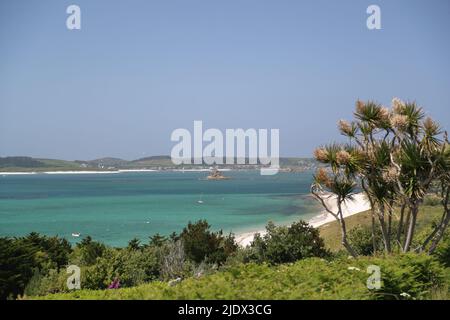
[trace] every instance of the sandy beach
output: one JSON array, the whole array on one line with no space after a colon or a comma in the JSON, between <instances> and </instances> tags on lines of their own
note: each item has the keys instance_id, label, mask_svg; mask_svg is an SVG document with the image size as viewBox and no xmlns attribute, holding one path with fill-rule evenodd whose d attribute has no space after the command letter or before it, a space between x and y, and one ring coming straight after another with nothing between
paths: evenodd
<instances>
[{"instance_id":1,"label":"sandy beach","mask_svg":"<svg viewBox=\"0 0 450 320\"><path fill-rule=\"evenodd\" d=\"M358 213L366 211L370 209L370 204L369 202L363 193L357 193L352 201L347 201L343 204L342 208L343 212L343 217L345 218ZM256 231L247 232L236 235L236 242L240 245L245 247L249 245L253 240L255 234L258 233L262 236L266 234L266 230L258 230ZM336 220L333 216L324 210L322 212L307 222L312 226L316 228L325 224ZM332 212L337 212L337 207L336 202L334 196L330 196L325 202Z\"/></svg>"},{"instance_id":2,"label":"sandy beach","mask_svg":"<svg viewBox=\"0 0 450 320\"><path fill-rule=\"evenodd\" d=\"M212 170L205 168L203 169L170 169L166 170L144 169L126 169L110 170L96 171L92 170L64 171L40 171L18 172L11 172L3 171L5 172L0 171L0 176L13 175L20 175L43 174L101 174L109 174L126 173L130 173L137 172L135 173L152 172L160 172L164 171L171 172L209 172ZM232 169L225 168L217 170L221 172L225 172L232 171Z\"/></svg>"},{"instance_id":3,"label":"sandy beach","mask_svg":"<svg viewBox=\"0 0 450 320\"><path fill-rule=\"evenodd\" d=\"M156 172L159 170L147 169L121 169L117 170L112 170L96 171L92 170L92 171L88 170L82 171L47 171L17 172L0 172L0 175L19 175L42 174L51 174L56 175L61 174L116 174L120 173L141 172Z\"/></svg>"}]
</instances>

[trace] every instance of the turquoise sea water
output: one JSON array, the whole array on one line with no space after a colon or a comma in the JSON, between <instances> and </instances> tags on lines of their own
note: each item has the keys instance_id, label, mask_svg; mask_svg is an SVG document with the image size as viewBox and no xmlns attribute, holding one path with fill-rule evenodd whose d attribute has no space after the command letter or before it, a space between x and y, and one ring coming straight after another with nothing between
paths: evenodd
<instances>
[{"instance_id":1,"label":"turquoise sea water","mask_svg":"<svg viewBox=\"0 0 450 320\"><path fill-rule=\"evenodd\" d=\"M136 237L146 243L149 236L156 233L169 234L174 231L179 232L190 221L206 218L214 230L222 229L226 232L237 233L262 229L269 219L282 225L300 219L308 220L320 211L317 205L308 195L312 177L312 172L298 173L282 173L272 176L261 176L258 171L235 171L225 173L232 179L221 181L206 181L206 172L158 172L106 174L75 174L0 175L0 236L19 236L34 231L44 234L62 236L73 242L79 241L83 236L90 235L95 239L116 246L125 246L130 239ZM81 232L81 238L74 238L70 235L74 232Z\"/></svg>"}]
</instances>

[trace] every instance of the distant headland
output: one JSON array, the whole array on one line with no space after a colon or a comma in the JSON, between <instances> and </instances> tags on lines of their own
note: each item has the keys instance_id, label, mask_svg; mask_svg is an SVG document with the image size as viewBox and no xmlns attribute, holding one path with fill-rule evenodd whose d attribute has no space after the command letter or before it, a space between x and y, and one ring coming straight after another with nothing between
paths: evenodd
<instances>
[{"instance_id":1,"label":"distant headland","mask_svg":"<svg viewBox=\"0 0 450 320\"><path fill-rule=\"evenodd\" d=\"M0 174L11 173L108 173L119 172L142 171L172 171L195 170L210 171L212 166L205 163L201 164L175 165L171 160L170 156L161 155L147 157L134 160L126 160L118 158L108 157L91 160L75 160L71 161L54 159L36 158L24 156L20 156L0 157ZM282 157L280 160L281 171L294 172L299 172L313 170L317 168L318 164L315 159L311 158L289 157ZM248 170L258 170L266 166L259 164L249 164L249 161L245 161L245 164L225 164L217 166L217 169ZM219 176L214 176L211 180L220 180Z\"/></svg>"}]
</instances>

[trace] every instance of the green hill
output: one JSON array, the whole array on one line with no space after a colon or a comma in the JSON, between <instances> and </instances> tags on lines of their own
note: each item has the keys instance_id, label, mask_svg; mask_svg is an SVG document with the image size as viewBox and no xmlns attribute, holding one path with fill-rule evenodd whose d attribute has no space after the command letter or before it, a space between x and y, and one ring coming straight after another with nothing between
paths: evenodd
<instances>
[{"instance_id":1,"label":"green hill","mask_svg":"<svg viewBox=\"0 0 450 320\"><path fill-rule=\"evenodd\" d=\"M78 160L72 161L52 159L43 159L28 157L8 157L0 158L0 172L29 172L33 171L37 172L50 171L71 171L102 170L133 169L167 169L184 167L185 168L195 168L202 167L207 168L211 166L206 164L198 165L194 164L190 165L174 165L170 156L163 155L161 156L152 156L129 161L119 158L107 157L91 160ZM279 159L281 168L289 168L296 171L315 169L316 164L315 160L307 158L288 158L284 157ZM254 169L259 167L256 165L237 165L233 164L229 165L225 164L220 166L225 168L246 169Z\"/></svg>"},{"instance_id":2,"label":"green hill","mask_svg":"<svg viewBox=\"0 0 450 320\"><path fill-rule=\"evenodd\" d=\"M0 172L29 171L34 171L38 172L43 171L60 171L81 170L82 168L78 163L71 161L60 160L52 159L42 159L27 157L4 157L0 159Z\"/></svg>"},{"instance_id":3,"label":"green hill","mask_svg":"<svg viewBox=\"0 0 450 320\"><path fill-rule=\"evenodd\" d=\"M22 157L16 156L18 157L8 157L0 158L0 168L17 167L22 167L37 168L45 166L46 165L42 162L38 160L34 159L30 157Z\"/></svg>"}]
</instances>

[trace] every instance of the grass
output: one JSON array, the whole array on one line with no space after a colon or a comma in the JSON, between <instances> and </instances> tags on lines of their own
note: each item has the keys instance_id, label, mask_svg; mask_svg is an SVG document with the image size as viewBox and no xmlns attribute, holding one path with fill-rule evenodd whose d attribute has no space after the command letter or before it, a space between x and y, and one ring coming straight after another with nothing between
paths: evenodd
<instances>
[{"instance_id":1,"label":"grass","mask_svg":"<svg viewBox=\"0 0 450 320\"><path fill-rule=\"evenodd\" d=\"M342 258L330 261L317 258L308 258L295 263L276 266L249 264L233 266L219 272L198 278L188 278L172 286L165 282L158 281L130 288L111 290L81 290L69 293L54 294L35 298L52 300L69 299L149 299L153 300L166 299L187 299L191 300L204 299L229 299L233 300L246 299L312 299L316 300L327 299L359 299L363 300L372 299L402 299L401 293L406 292L413 298L422 299L430 298L432 292L436 292L434 296L445 297L446 292L445 284L449 282L445 278L443 269L430 256L409 254L389 257L362 257L358 259L352 259ZM370 274L366 271L369 265L380 265L382 286L379 290L371 290L367 288L367 280Z\"/></svg>"},{"instance_id":2,"label":"grass","mask_svg":"<svg viewBox=\"0 0 450 320\"><path fill-rule=\"evenodd\" d=\"M341 243L341 234L340 227L337 221L333 221L319 227L320 235L324 239L326 247L330 249L331 251L336 252L344 249ZM423 206L418 216L416 234L418 234L427 228L442 215L442 208L439 206ZM371 225L371 216L370 211L360 213L350 216L345 219L347 228L349 231L355 227L364 225L369 226ZM399 213L397 209L395 212L393 221L399 221Z\"/></svg>"}]
</instances>

